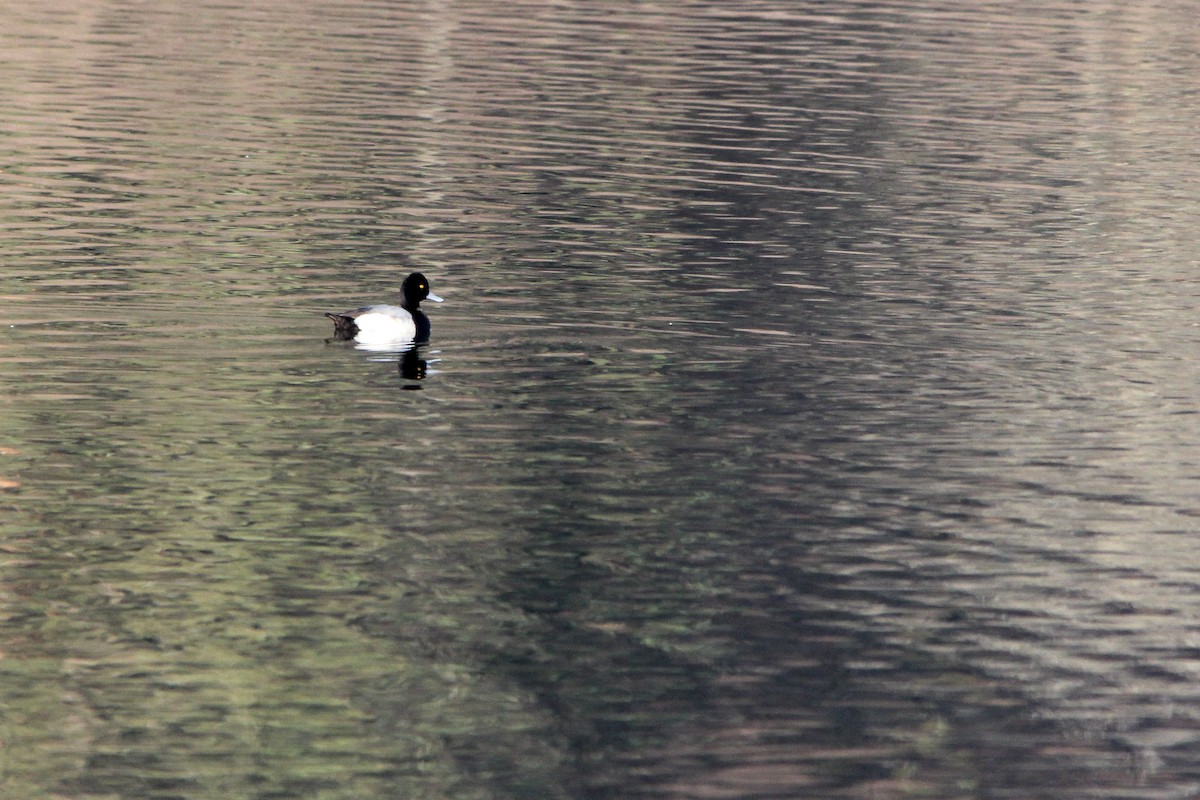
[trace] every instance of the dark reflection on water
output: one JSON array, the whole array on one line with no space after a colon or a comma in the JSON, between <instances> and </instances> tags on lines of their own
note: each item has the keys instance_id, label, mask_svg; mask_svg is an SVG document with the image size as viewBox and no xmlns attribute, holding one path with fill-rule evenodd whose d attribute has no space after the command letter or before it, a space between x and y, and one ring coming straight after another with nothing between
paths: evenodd
<instances>
[{"instance_id":1,"label":"dark reflection on water","mask_svg":"<svg viewBox=\"0 0 1200 800\"><path fill-rule=\"evenodd\" d=\"M0 732L4 797L1181 797L1196 793L1198 566L1191 540L1199 510L1195 385L1195 45L1183 3L1135 9L1107 4L778 3L738 4L249 4L39 4L8 8L0 53L2 410L0 449ZM325 309L396 296L410 266L424 270L442 295L428 346L386 354L326 343Z\"/></svg>"}]
</instances>

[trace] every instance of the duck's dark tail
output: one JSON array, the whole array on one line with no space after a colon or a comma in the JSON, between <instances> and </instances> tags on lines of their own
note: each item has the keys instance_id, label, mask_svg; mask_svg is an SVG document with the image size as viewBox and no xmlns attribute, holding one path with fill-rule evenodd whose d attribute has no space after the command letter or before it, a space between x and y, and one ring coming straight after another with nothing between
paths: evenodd
<instances>
[{"instance_id":1,"label":"duck's dark tail","mask_svg":"<svg viewBox=\"0 0 1200 800\"><path fill-rule=\"evenodd\" d=\"M327 312L324 314L334 322L334 339L341 340L349 340L354 339L358 332L358 327L353 317Z\"/></svg>"}]
</instances>

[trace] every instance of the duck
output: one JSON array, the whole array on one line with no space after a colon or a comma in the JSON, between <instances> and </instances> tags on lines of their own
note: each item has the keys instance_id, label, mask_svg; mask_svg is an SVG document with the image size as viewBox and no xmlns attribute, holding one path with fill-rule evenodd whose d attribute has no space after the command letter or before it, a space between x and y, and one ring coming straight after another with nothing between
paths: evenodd
<instances>
[{"instance_id":1,"label":"duck","mask_svg":"<svg viewBox=\"0 0 1200 800\"><path fill-rule=\"evenodd\" d=\"M429 282L421 272L413 272L404 280L401 288L402 300L399 306L384 304L370 305L339 313L326 312L325 315L334 322L334 340L353 340L362 344L382 344L412 341L418 343L428 341L431 328L428 318L418 307L424 299L439 303L444 300L429 290Z\"/></svg>"}]
</instances>

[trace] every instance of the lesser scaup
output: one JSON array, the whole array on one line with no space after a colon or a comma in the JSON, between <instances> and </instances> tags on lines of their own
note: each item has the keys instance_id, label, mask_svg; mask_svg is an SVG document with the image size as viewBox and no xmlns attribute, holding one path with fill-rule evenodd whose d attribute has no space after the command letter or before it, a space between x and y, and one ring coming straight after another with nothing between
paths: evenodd
<instances>
[{"instance_id":1,"label":"lesser scaup","mask_svg":"<svg viewBox=\"0 0 1200 800\"><path fill-rule=\"evenodd\" d=\"M340 313L325 312L335 325L334 338L341 340L353 340L365 344L379 344L408 341L424 342L430 338L430 323L425 314L419 310L420 301L427 299L436 302L443 302L442 298L429 291L429 283L423 274L414 271L402 283L402 301L400 306L382 304L366 306Z\"/></svg>"}]
</instances>

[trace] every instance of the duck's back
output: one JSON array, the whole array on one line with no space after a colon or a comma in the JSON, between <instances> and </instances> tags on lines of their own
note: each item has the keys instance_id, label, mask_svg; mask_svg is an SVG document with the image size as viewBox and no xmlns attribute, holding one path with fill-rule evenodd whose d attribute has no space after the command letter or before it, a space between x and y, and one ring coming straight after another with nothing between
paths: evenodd
<instances>
[{"instance_id":1,"label":"duck's back","mask_svg":"<svg viewBox=\"0 0 1200 800\"><path fill-rule=\"evenodd\" d=\"M388 342L414 339L417 331L417 327L409 311L399 306L379 304L359 308L339 314L328 314L334 321L339 333L360 342Z\"/></svg>"}]
</instances>

